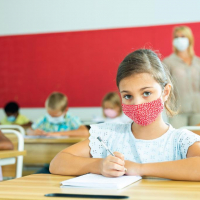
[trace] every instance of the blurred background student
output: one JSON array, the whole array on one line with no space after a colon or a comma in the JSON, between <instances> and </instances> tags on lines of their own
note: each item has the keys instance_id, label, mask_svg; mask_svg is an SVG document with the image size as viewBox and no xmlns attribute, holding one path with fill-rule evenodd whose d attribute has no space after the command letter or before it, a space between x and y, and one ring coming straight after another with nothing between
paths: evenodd
<instances>
[{"instance_id":1,"label":"blurred background student","mask_svg":"<svg viewBox=\"0 0 200 200\"><path fill-rule=\"evenodd\" d=\"M200 123L200 58L195 55L194 50L194 40L192 32L190 28L186 26L179 26L174 28L173 33L173 53L162 61L169 67L169 69L171 74L175 82L177 90L177 95L179 100L180 110L180 114L174 117L169 119L169 122L176 128L189 125L196 125Z\"/></svg>"},{"instance_id":2,"label":"blurred background student","mask_svg":"<svg viewBox=\"0 0 200 200\"><path fill-rule=\"evenodd\" d=\"M30 135L55 136L76 136L85 137L89 136L89 132L87 128L83 125L82 124L78 117L74 116L72 116L68 110L68 101L67 96L59 92L52 92L54 93L50 94L45 103L46 113L46 115L41 118L35 123L31 126L33 127L26 132ZM49 170L49 164L45 164L40 170L35 173L50 173Z\"/></svg>"},{"instance_id":3,"label":"blurred background student","mask_svg":"<svg viewBox=\"0 0 200 200\"><path fill-rule=\"evenodd\" d=\"M35 123L31 126L33 127L27 131L29 135L33 135L54 136L82 136L86 137L89 136L89 132L87 128L83 125L82 124L79 118L75 116L72 116L70 112L68 110L68 101L66 95L63 94L58 92L53 92L55 93L50 94L45 103L46 113L46 115L41 118Z\"/></svg>"},{"instance_id":4,"label":"blurred background student","mask_svg":"<svg viewBox=\"0 0 200 200\"><path fill-rule=\"evenodd\" d=\"M3 125L10 125L14 124L24 126L31 126L32 122L25 116L20 114L19 109L19 105L15 102L11 102L7 103L4 107L4 111L6 115L2 120L1 123Z\"/></svg>"},{"instance_id":5,"label":"blurred background student","mask_svg":"<svg viewBox=\"0 0 200 200\"><path fill-rule=\"evenodd\" d=\"M125 115L122 111L121 100L119 96L116 92L108 92L104 97L102 101L102 105L103 117L98 116L94 117L93 121L97 122L98 123L106 122L107 123L128 123L133 121Z\"/></svg>"},{"instance_id":6,"label":"blurred background student","mask_svg":"<svg viewBox=\"0 0 200 200\"><path fill-rule=\"evenodd\" d=\"M12 150L14 147L12 143L1 131L0 129L0 150ZM3 179L1 165L0 168L0 181L4 180Z\"/></svg>"}]
</instances>

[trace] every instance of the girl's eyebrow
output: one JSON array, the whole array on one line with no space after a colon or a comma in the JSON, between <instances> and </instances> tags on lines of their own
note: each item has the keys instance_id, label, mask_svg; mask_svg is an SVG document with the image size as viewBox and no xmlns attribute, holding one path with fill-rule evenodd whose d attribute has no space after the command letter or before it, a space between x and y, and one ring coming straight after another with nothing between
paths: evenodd
<instances>
[{"instance_id":1,"label":"girl's eyebrow","mask_svg":"<svg viewBox=\"0 0 200 200\"><path fill-rule=\"evenodd\" d=\"M120 91L120 93L129 93L129 91L123 90L124 91Z\"/></svg>"},{"instance_id":2,"label":"girl's eyebrow","mask_svg":"<svg viewBox=\"0 0 200 200\"><path fill-rule=\"evenodd\" d=\"M120 91L120 93L130 93L130 91L125 90L121 90L123 91ZM141 88L140 91L144 90L148 88L154 88L152 87L143 87L145 88Z\"/></svg>"},{"instance_id":3,"label":"girl's eyebrow","mask_svg":"<svg viewBox=\"0 0 200 200\"><path fill-rule=\"evenodd\" d=\"M145 88L141 88L140 91L144 90L148 88L154 88L152 87L143 87Z\"/></svg>"}]
</instances>

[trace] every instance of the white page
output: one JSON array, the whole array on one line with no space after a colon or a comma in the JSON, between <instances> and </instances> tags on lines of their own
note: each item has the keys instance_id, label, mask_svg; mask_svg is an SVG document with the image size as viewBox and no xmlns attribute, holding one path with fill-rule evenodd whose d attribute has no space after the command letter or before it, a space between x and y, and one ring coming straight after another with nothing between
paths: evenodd
<instances>
[{"instance_id":1,"label":"white page","mask_svg":"<svg viewBox=\"0 0 200 200\"><path fill-rule=\"evenodd\" d=\"M124 176L112 178L103 176L102 175L92 174L87 174L85 175L84 175L74 178L61 182L62 186L67 187L81 187L92 188L111 189L120 189L125 187L141 179L143 177L139 176Z\"/></svg>"}]
</instances>

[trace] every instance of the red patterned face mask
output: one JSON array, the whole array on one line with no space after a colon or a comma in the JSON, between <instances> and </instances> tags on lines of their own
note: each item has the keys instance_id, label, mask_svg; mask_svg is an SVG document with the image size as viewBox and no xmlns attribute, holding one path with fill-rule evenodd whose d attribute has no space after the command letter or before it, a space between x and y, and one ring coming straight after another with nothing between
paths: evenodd
<instances>
[{"instance_id":1,"label":"red patterned face mask","mask_svg":"<svg viewBox=\"0 0 200 200\"><path fill-rule=\"evenodd\" d=\"M160 97L159 99L149 102L141 104L135 105L130 105L122 104L122 108L125 115L132 119L135 123L142 126L146 126L150 124L154 121L155 121L159 114L163 111L164 107L164 106L162 101Z\"/></svg>"}]
</instances>

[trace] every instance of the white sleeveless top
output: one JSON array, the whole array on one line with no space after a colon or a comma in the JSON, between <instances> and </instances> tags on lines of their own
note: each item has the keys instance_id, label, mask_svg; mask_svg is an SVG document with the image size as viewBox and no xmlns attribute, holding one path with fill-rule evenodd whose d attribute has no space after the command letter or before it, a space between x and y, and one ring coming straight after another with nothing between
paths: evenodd
<instances>
[{"instance_id":1,"label":"white sleeveless top","mask_svg":"<svg viewBox=\"0 0 200 200\"><path fill-rule=\"evenodd\" d=\"M112 152L117 151L125 155L125 160L128 160L139 163L148 163L169 161L178 160L186 158L188 149L191 145L200 140L200 136L197 135L187 130L183 129L174 129L170 124L168 131L160 137L152 140L146 140L136 139L133 134L131 130L131 123L127 124L121 124L101 123L103 124L91 125L90 134L91 134L89 138L90 142L89 145L91 149L90 152L93 158L106 158L109 154L106 150L97 139L99 135L105 143Z\"/></svg>"}]
</instances>

